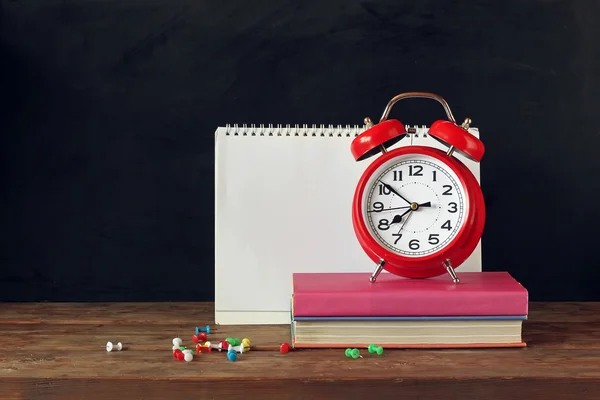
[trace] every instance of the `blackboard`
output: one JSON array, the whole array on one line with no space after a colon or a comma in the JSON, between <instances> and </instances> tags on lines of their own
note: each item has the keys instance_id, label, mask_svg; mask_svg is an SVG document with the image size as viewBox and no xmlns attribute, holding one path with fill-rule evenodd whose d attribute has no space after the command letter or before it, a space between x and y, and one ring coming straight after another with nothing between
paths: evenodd
<instances>
[{"instance_id":1,"label":"blackboard","mask_svg":"<svg viewBox=\"0 0 600 400\"><path fill-rule=\"evenodd\" d=\"M600 103L600 2L567 0L473 1L295 1L87 0L1 1L0 90L0 301L112 301L175 300L210 301L213 297L214 128L227 123L361 124L365 115L376 119L392 96L407 91L429 91L444 96L459 121L469 116L480 130L486 149L481 174L489 214L483 240L483 270L507 270L530 290L530 300L600 300L598 251L600 140L596 111ZM426 123L445 116L437 103L419 100L395 105L392 115L408 124Z\"/></svg>"}]
</instances>

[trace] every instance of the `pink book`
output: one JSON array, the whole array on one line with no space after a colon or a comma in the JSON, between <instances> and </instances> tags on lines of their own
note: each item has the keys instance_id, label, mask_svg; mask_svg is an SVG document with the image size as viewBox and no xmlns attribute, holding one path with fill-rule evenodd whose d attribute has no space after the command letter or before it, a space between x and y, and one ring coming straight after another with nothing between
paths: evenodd
<instances>
[{"instance_id":1,"label":"pink book","mask_svg":"<svg viewBox=\"0 0 600 400\"><path fill-rule=\"evenodd\" d=\"M382 273L374 284L369 281L370 273L293 273L293 294L292 313L294 317L385 317L420 316L526 316L528 312L528 291L507 272L465 272L461 273L457 272L461 283L454 284L448 275L427 279L410 279L399 277L389 273Z\"/></svg>"}]
</instances>

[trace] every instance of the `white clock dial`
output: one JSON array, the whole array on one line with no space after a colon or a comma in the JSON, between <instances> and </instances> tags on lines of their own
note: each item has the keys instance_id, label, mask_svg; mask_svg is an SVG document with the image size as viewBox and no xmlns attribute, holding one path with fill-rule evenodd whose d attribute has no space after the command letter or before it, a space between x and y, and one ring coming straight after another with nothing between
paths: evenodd
<instances>
[{"instance_id":1,"label":"white clock dial","mask_svg":"<svg viewBox=\"0 0 600 400\"><path fill-rule=\"evenodd\" d=\"M375 171L365 188L362 207L366 225L373 236L381 245L398 254L409 257L422 257L439 251L449 244L459 231L464 221L468 204L468 200L465 191L456 174L447 166L436 158L424 155L413 154L396 157L385 163Z\"/></svg>"}]
</instances>

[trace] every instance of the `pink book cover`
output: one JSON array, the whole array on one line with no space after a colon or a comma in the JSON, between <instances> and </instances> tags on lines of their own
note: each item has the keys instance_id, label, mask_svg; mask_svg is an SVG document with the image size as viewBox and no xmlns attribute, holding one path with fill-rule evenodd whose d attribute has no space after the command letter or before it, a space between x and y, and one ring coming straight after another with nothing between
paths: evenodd
<instances>
[{"instance_id":1,"label":"pink book cover","mask_svg":"<svg viewBox=\"0 0 600 400\"><path fill-rule=\"evenodd\" d=\"M462 344L384 344L378 344L385 349L468 349L491 348L518 348L527 347L526 342L522 341L521 342L509 343L484 343ZM294 348L319 349L344 348L354 348L369 347L362 343L340 343L332 345L316 344L305 343L297 344L294 341Z\"/></svg>"},{"instance_id":2,"label":"pink book cover","mask_svg":"<svg viewBox=\"0 0 600 400\"><path fill-rule=\"evenodd\" d=\"M370 273L293 273L293 292L292 315L300 317L345 317L437 316L526 316L528 312L528 291L507 272L467 272L461 273L457 272L461 282L453 283L450 277L446 275L427 279L411 279L400 277L387 273L380 274L377 281L373 283L369 282Z\"/></svg>"}]
</instances>

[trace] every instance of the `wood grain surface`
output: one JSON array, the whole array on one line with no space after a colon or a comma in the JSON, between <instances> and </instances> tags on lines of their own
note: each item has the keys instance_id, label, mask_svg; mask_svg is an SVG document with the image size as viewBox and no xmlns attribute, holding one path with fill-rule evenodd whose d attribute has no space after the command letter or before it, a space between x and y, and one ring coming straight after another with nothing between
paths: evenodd
<instances>
[{"instance_id":1,"label":"wood grain surface","mask_svg":"<svg viewBox=\"0 0 600 400\"><path fill-rule=\"evenodd\" d=\"M185 398L259 398L263 399L328 398L362 398L376 393L379 398L440 398L447 399L544 398L563 399L594 392L600 393L600 303L532 303L529 320L525 322L523 335L529 347L520 349L406 350L385 350L382 356L370 355L366 350L362 351L364 359L347 359L342 350L299 350L284 354L278 352L279 344L290 341L290 326L214 326L212 303L42 303L28 304L0 303L0 399L109 398L142 398L146 399ZM195 326L211 325L210 339L216 341L227 337L250 338L252 349L234 362L228 361L225 353L216 352L197 355L191 363L174 360L171 353L172 339L178 336L191 348ZM126 348L120 352L105 352L106 341L122 342Z\"/></svg>"}]
</instances>

